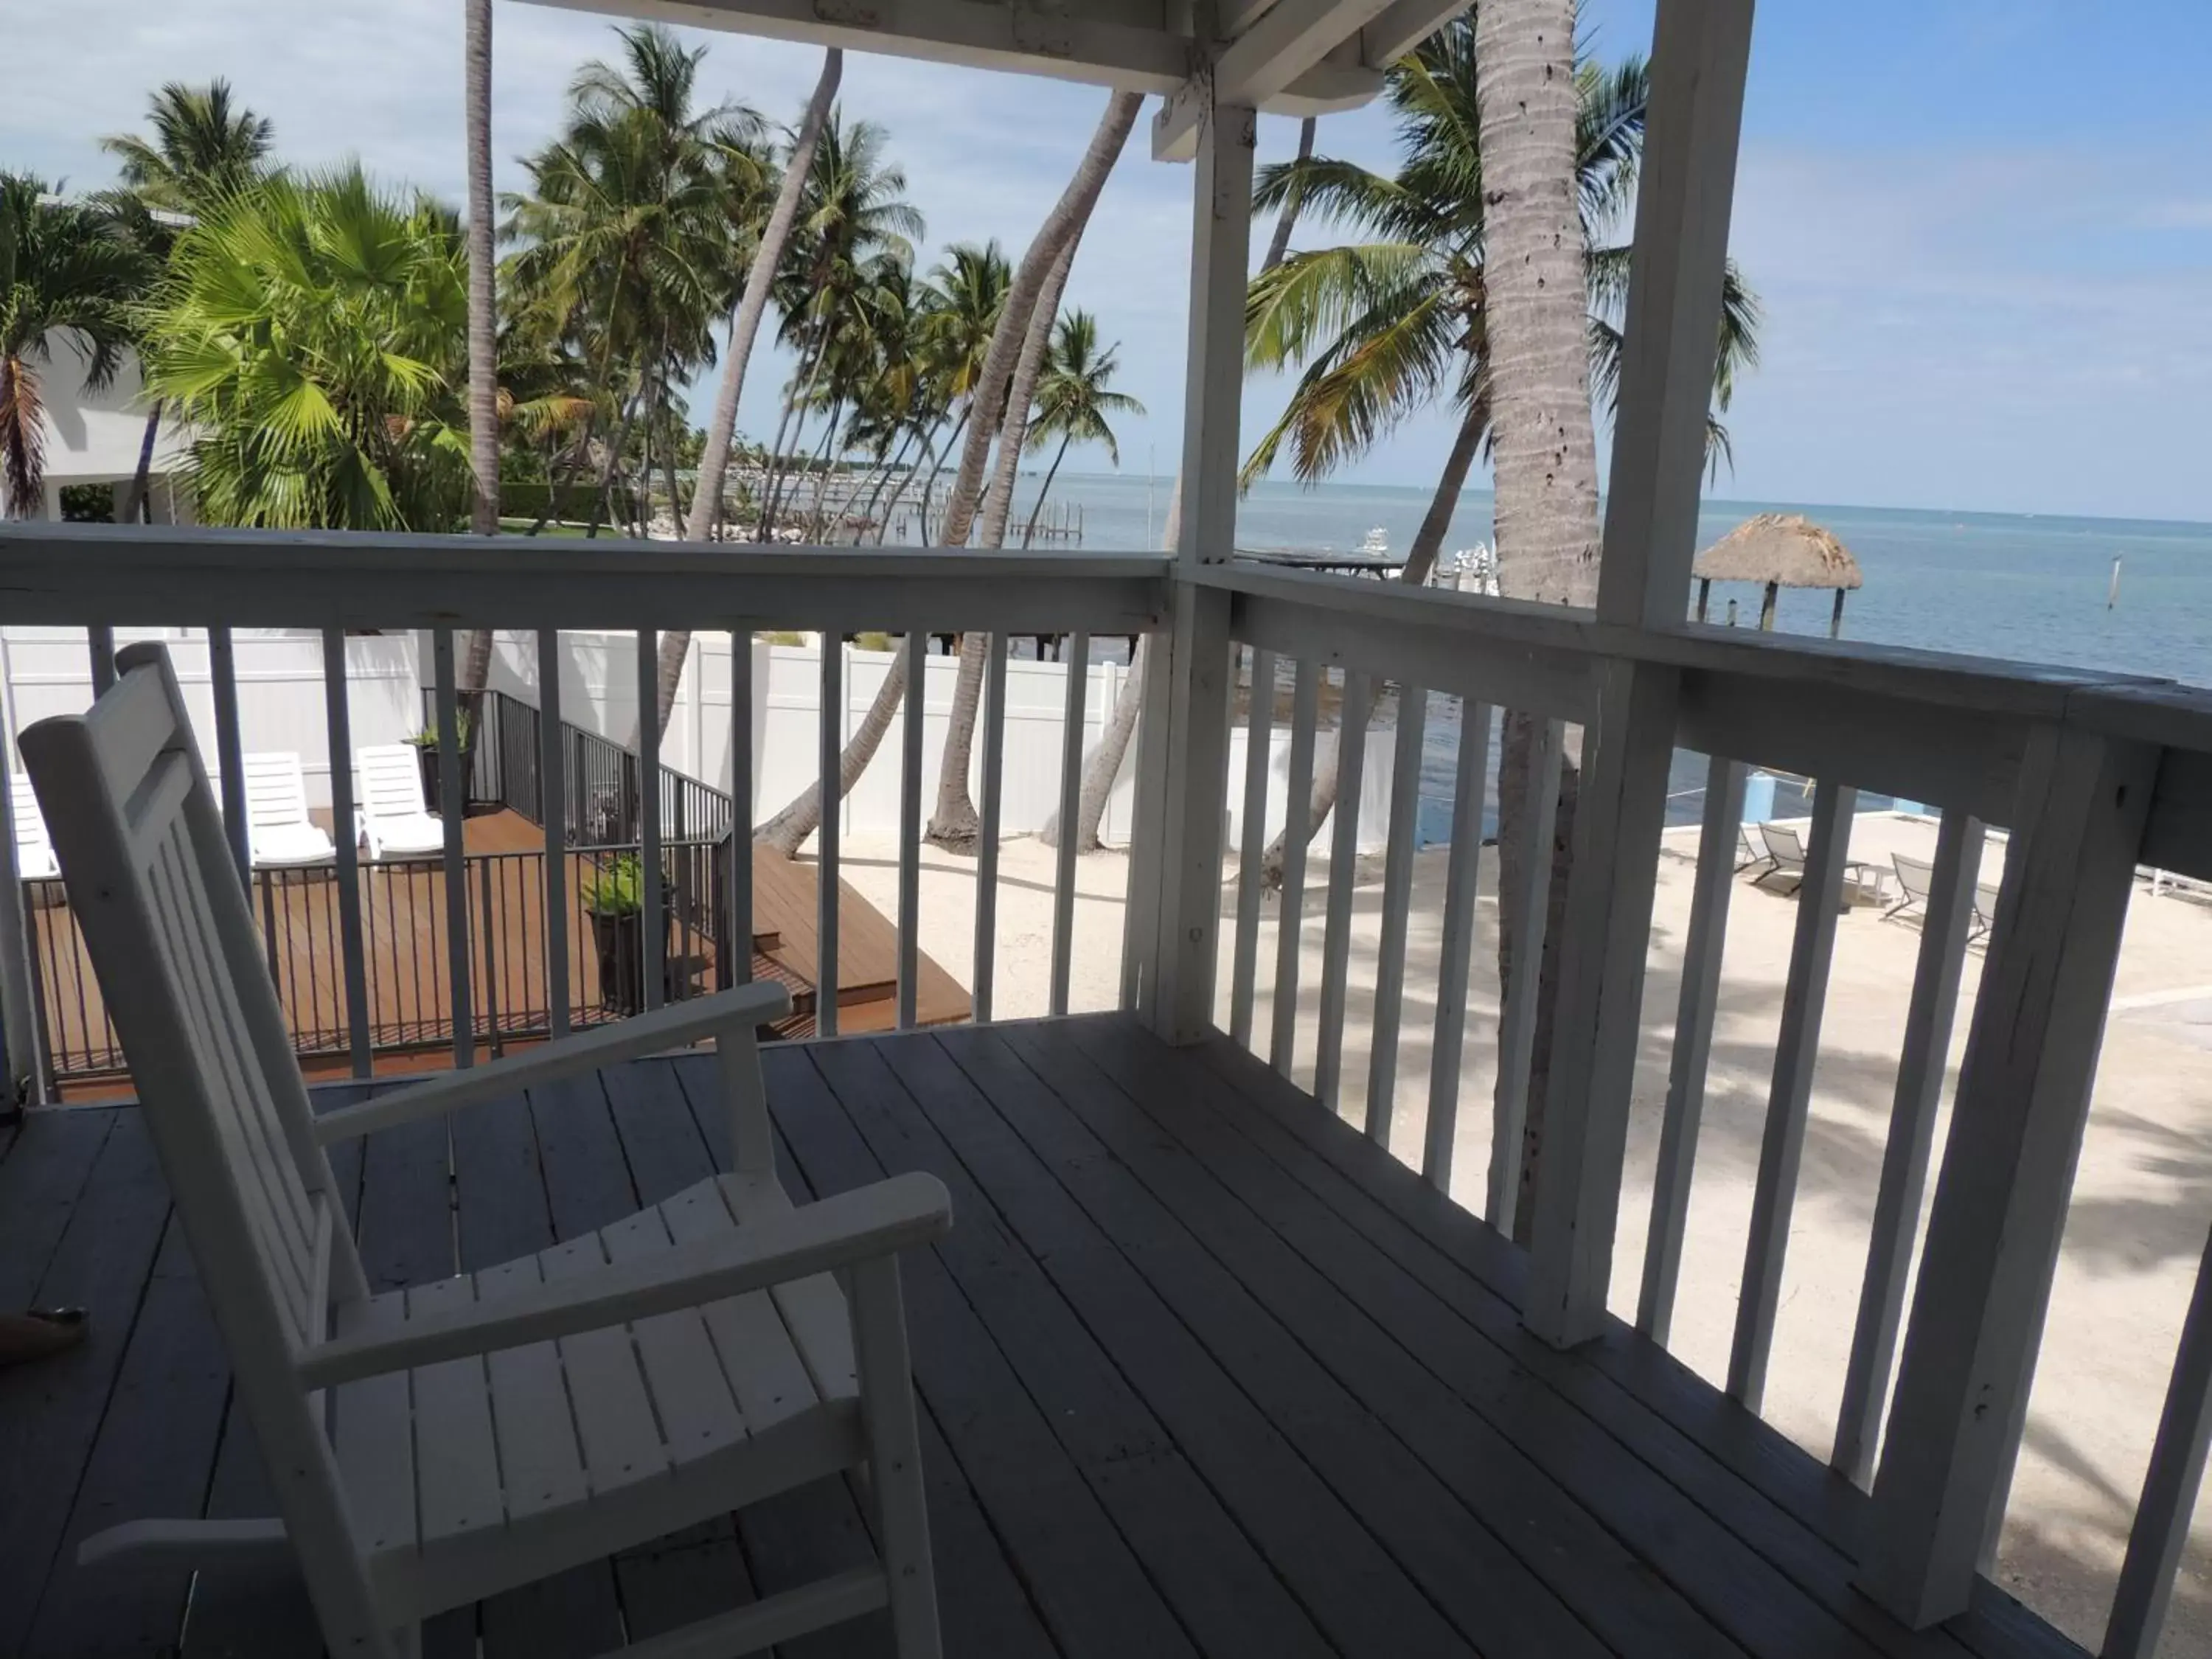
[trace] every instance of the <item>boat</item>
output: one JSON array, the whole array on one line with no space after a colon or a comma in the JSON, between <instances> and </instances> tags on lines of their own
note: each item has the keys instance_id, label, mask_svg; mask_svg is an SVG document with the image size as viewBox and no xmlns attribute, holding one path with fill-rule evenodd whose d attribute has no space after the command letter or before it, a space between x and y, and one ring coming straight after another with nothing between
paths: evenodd
<instances>
[{"instance_id":1,"label":"boat","mask_svg":"<svg viewBox=\"0 0 2212 1659\"><path fill-rule=\"evenodd\" d=\"M1387 529L1380 525L1371 528L1359 544L1357 551L1362 557L1382 558L1389 556L1390 550Z\"/></svg>"}]
</instances>

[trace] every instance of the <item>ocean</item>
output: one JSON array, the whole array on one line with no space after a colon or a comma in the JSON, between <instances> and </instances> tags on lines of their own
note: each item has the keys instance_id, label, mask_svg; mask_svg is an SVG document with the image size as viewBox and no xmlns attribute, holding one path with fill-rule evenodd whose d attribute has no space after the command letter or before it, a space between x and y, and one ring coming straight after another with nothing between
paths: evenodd
<instances>
[{"instance_id":1,"label":"ocean","mask_svg":"<svg viewBox=\"0 0 2212 1659\"><path fill-rule=\"evenodd\" d=\"M1864 585L1845 599L1844 637L2038 663L2164 677L2196 685L2212 685L2212 524L1710 500L1700 512L1699 545L1706 545L1758 511L1801 511L1836 534L1861 563ZM1240 504L1237 544L1246 551L1354 552L1375 529L1392 550L1408 548L1431 500L1427 489L1328 483L1312 488L1273 480L1258 483ZM1054 483L1053 501L1081 505L1085 550L1109 550L1157 546L1173 477L1063 473ZM1424 769L1421 838L1425 843L1446 834L1457 738L1455 702L1432 698ZM1782 593L1776 622L1779 630L1826 636L1832 595L1802 589ZM1470 490L1462 497L1446 544L1448 552L1489 542L1492 526L1490 493ZM1693 822L1703 759L1678 756L1670 817ZM1711 616L1720 622L1732 597L1746 625L1756 623L1759 590L1747 585L1715 585ZM1024 523L1039 477L1026 477L1013 522ZM2115 558L2121 565L2117 605L2106 604ZM1796 792L1783 788L1777 813L1790 815ZM1862 810L1889 805L1867 797Z\"/></svg>"}]
</instances>

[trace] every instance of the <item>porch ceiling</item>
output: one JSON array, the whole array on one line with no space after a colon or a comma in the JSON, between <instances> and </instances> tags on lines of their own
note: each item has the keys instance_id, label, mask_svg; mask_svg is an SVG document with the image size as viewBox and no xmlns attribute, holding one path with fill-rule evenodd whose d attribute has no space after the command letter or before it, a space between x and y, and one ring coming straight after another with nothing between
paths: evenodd
<instances>
[{"instance_id":1,"label":"porch ceiling","mask_svg":"<svg viewBox=\"0 0 2212 1659\"><path fill-rule=\"evenodd\" d=\"M998 0L537 0L574 9L966 66L1017 71L1170 97L1155 153L1188 154L1181 141L1194 129L1194 118L1175 113L1205 82L1198 74L1211 60L1216 100L1300 117L1358 106L1380 92L1382 69L1462 7L1446 0L1225 0L1219 11L1224 35L1210 46L1193 32L1192 7L1169 0L1073 0L1061 5Z\"/></svg>"}]
</instances>

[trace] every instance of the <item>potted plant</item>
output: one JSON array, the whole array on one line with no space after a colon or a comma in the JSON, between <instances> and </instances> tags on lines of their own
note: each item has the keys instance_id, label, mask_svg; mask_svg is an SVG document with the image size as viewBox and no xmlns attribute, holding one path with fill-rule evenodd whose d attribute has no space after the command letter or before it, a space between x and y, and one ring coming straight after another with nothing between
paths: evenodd
<instances>
[{"instance_id":1,"label":"potted plant","mask_svg":"<svg viewBox=\"0 0 2212 1659\"><path fill-rule=\"evenodd\" d=\"M406 740L416 748L426 810L433 815L441 815L441 782L438 732L434 723L422 728ZM465 804L472 798L476 735L476 725L465 706L457 710L457 730Z\"/></svg>"},{"instance_id":2,"label":"potted plant","mask_svg":"<svg viewBox=\"0 0 2212 1659\"><path fill-rule=\"evenodd\" d=\"M642 869L638 854L625 853L599 863L584 877L581 902L592 924L597 960L601 1009L624 1018L644 1012L645 964ZM668 896L664 889L661 917L663 963L667 962Z\"/></svg>"}]
</instances>

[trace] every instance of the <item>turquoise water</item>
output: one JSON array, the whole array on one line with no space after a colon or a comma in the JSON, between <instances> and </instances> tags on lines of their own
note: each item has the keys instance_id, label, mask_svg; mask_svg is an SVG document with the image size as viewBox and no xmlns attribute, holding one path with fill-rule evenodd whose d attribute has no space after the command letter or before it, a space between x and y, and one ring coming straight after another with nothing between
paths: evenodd
<instances>
[{"instance_id":1,"label":"turquoise water","mask_svg":"<svg viewBox=\"0 0 2212 1659\"><path fill-rule=\"evenodd\" d=\"M2032 662L2165 677L2197 685L2212 685L2212 525L1712 500L1701 513L1699 545L1708 544L1754 512L1802 511L1837 534L1861 563L1864 585L1845 600L1844 637ZM1426 489L1332 483L1313 489L1270 480L1256 485L1240 506L1237 544L1249 551L1352 552L1377 526L1397 552L1408 548L1430 501ZM1086 550L1156 546L1172 479L1062 473L1053 498L1083 504ZM1447 827L1457 737L1455 702L1440 697L1432 700L1423 783L1422 840L1439 839ZM1826 635L1832 595L1799 590L1782 594L1777 624L1784 631ZM1486 490L1463 496L1446 544L1455 550L1489 541L1492 501ZM1694 819L1703 759L1678 756L1674 817ZM1720 622L1733 596L1747 626L1756 622L1759 590L1746 585L1716 585L1711 619ZM2122 562L2118 604L2106 608L2114 558ZM1777 811L1794 811L1786 789ZM1027 516L1026 489L1015 522Z\"/></svg>"}]
</instances>

